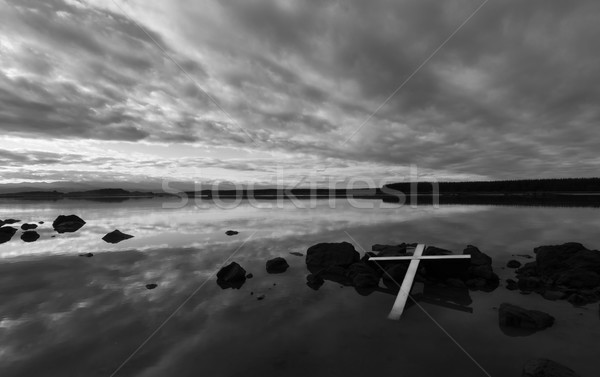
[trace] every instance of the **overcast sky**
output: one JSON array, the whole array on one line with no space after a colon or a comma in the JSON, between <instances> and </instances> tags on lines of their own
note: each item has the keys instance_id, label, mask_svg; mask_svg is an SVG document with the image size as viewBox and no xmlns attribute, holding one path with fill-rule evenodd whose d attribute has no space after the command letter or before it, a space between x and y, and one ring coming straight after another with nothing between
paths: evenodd
<instances>
[{"instance_id":1,"label":"overcast sky","mask_svg":"<svg viewBox=\"0 0 600 377\"><path fill-rule=\"evenodd\" d=\"M417 166L420 180L434 177L439 180L598 176L600 136L600 48L600 1L490 0L474 14L482 0L330 1L56 0L0 0L0 183L65 180L157 182L163 179L273 183L278 174L291 183L307 175L307 180L370 177L376 181L408 179L410 165ZM409 78L387 103L382 103Z\"/></svg>"}]
</instances>

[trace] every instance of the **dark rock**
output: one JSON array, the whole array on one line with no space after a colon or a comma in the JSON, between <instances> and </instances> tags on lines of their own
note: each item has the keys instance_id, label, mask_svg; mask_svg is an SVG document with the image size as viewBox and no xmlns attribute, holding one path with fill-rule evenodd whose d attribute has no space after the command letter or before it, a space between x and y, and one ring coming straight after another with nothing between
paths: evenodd
<instances>
[{"instance_id":1,"label":"dark rock","mask_svg":"<svg viewBox=\"0 0 600 377\"><path fill-rule=\"evenodd\" d=\"M468 270L468 274L466 279L466 283L469 288L475 290L480 290L488 292L492 291L499 286L499 276L493 272L492 263L492 258L480 251L477 247L468 244L467 248L463 252L464 255L471 255Z\"/></svg>"},{"instance_id":2,"label":"dark rock","mask_svg":"<svg viewBox=\"0 0 600 377\"><path fill-rule=\"evenodd\" d=\"M499 323L502 330L508 335L529 335L534 332L547 328L553 325L554 321L554 317L546 313L535 310L529 310L507 303L502 303L499 308ZM510 328L524 330L526 331L520 333L516 332L510 332Z\"/></svg>"},{"instance_id":3,"label":"dark rock","mask_svg":"<svg viewBox=\"0 0 600 377\"><path fill-rule=\"evenodd\" d=\"M44 224L44 221L39 221L38 224L40 224L40 225Z\"/></svg>"},{"instance_id":4,"label":"dark rock","mask_svg":"<svg viewBox=\"0 0 600 377\"><path fill-rule=\"evenodd\" d=\"M528 361L524 364L522 373L522 377L580 377L577 373L565 366L551 360L545 359L533 359Z\"/></svg>"},{"instance_id":5,"label":"dark rock","mask_svg":"<svg viewBox=\"0 0 600 377\"><path fill-rule=\"evenodd\" d=\"M275 258L267 261L266 264L266 268L267 272L271 274L282 273L286 271L289 267L289 265L285 259L281 257L277 257Z\"/></svg>"},{"instance_id":6,"label":"dark rock","mask_svg":"<svg viewBox=\"0 0 600 377\"><path fill-rule=\"evenodd\" d=\"M353 245L347 242L342 242L340 243L319 243L308 248L306 255L306 264L311 272L316 272L320 269L336 266L345 268L354 263L359 261L360 257L359 253L355 249Z\"/></svg>"},{"instance_id":7,"label":"dark rock","mask_svg":"<svg viewBox=\"0 0 600 377\"><path fill-rule=\"evenodd\" d=\"M221 288L225 289L230 288L239 289L244 283L246 279L246 272L239 264L235 262L231 262L230 264L221 268L217 274L217 283Z\"/></svg>"},{"instance_id":8,"label":"dark rock","mask_svg":"<svg viewBox=\"0 0 600 377\"><path fill-rule=\"evenodd\" d=\"M291 255L297 256L301 257L305 255L304 254L299 252L290 252Z\"/></svg>"},{"instance_id":9,"label":"dark rock","mask_svg":"<svg viewBox=\"0 0 600 377\"><path fill-rule=\"evenodd\" d=\"M372 268L364 262L358 262L353 264L348 268L347 273L348 278L351 280L353 286L360 288L369 288L378 286L382 271L378 269L376 270Z\"/></svg>"},{"instance_id":10,"label":"dark rock","mask_svg":"<svg viewBox=\"0 0 600 377\"><path fill-rule=\"evenodd\" d=\"M261 300L265 299L266 296L263 294L258 296L257 295L257 300Z\"/></svg>"},{"instance_id":11,"label":"dark rock","mask_svg":"<svg viewBox=\"0 0 600 377\"><path fill-rule=\"evenodd\" d=\"M546 290L542 295L545 299L553 301L558 300L565 298L565 293L560 291L550 290Z\"/></svg>"},{"instance_id":12,"label":"dark rock","mask_svg":"<svg viewBox=\"0 0 600 377\"><path fill-rule=\"evenodd\" d=\"M464 249L463 254L471 255L470 263L472 266L491 265L492 263L492 258L480 251L476 246L469 245Z\"/></svg>"},{"instance_id":13,"label":"dark rock","mask_svg":"<svg viewBox=\"0 0 600 377\"><path fill-rule=\"evenodd\" d=\"M245 279L249 279L253 278L253 274L252 273L248 273L245 277L247 278Z\"/></svg>"},{"instance_id":14,"label":"dark rock","mask_svg":"<svg viewBox=\"0 0 600 377\"><path fill-rule=\"evenodd\" d=\"M231 236L239 234L239 232L237 231L231 230L229 230L225 232L226 235Z\"/></svg>"},{"instance_id":15,"label":"dark rock","mask_svg":"<svg viewBox=\"0 0 600 377\"><path fill-rule=\"evenodd\" d=\"M4 227L0 227L0 244L10 241L14 235L17 231L17 229L13 227L9 226L2 226Z\"/></svg>"},{"instance_id":16,"label":"dark rock","mask_svg":"<svg viewBox=\"0 0 600 377\"><path fill-rule=\"evenodd\" d=\"M145 288L146 287L149 290L155 289L157 286L157 284L152 283L150 284L146 284Z\"/></svg>"},{"instance_id":17,"label":"dark rock","mask_svg":"<svg viewBox=\"0 0 600 377\"><path fill-rule=\"evenodd\" d=\"M34 242L38 240L40 236L36 231L26 231L21 235L21 239L25 242Z\"/></svg>"},{"instance_id":18,"label":"dark rock","mask_svg":"<svg viewBox=\"0 0 600 377\"><path fill-rule=\"evenodd\" d=\"M82 254L79 254L80 257L93 257L94 254L92 253L86 253Z\"/></svg>"},{"instance_id":19,"label":"dark rock","mask_svg":"<svg viewBox=\"0 0 600 377\"><path fill-rule=\"evenodd\" d=\"M340 266L330 266L317 272L323 279L335 282L347 286L352 285L352 281L347 277L347 270Z\"/></svg>"},{"instance_id":20,"label":"dark rock","mask_svg":"<svg viewBox=\"0 0 600 377\"><path fill-rule=\"evenodd\" d=\"M35 229L37 228L37 224L31 224L25 223L21 225L21 229L24 230L30 230Z\"/></svg>"},{"instance_id":21,"label":"dark rock","mask_svg":"<svg viewBox=\"0 0 600 377\"><path fill-rule=\"evenodd\" d=\"M87 223L79 217L75 215L69 215L67 216L63 215L59 215L54 221L52 225L55 231L59 233L66 233L75 232L81 228L81 227Z\"/></svg>"},{"instance_id":22,"label":"dark rock","mask_svg":"<svg viewBox=\"0 0 600 377\"><path fill-rule=\"evenodd\" d=\"M535 277L525 277L518 280L518 288L524 291L534 291L542 286L541 280L539 278Z\"/></svg>"},{"instance_id":23,"label":"dark rock","mask_svg":"<svg viewBox=\"0 0 600 377\"><path fill-rule=\"evenodd\" d=\"M506 282L507 283L506 288L509 290L515 290L519 289L517 281L516 281L512 279L507 279Z\"/></svg>"},{"instance_id":24,"label":"dark rock","mask_svg":"<svg viewBox=\"0 0 600 377\"><path fill-rule=\"evenodd\" d=\"M318 290L324 283L324 280L320 275L316 274L308 274L306 278L307 282L306 284L311 288L314 290Z\"/></svg>"},{"instance_id":25,"label":"dark rock","mask_svg":"<svg viewBox=\"0 0 600 377\"><path fill-rule=\"evenodd\" d=\"M399 290L399 288L406 274L410 261L401 261L403 262L398 262L386 268L385 272L382 276L382 281L384 285L390 289L395 291Z\"/></svg>"},{"instance_id":26,"label":"dark rock","mask_svg":"<svg viewBox=\"0 0 600 377\"><path fill-rule=\"evenodd\" d=\"M592 297L581 295L583 294L574 293L570 295L569 295L567 299L568 302L577 307L583 306L595 301Z\"/></svg>"},{"instance_id":27,"label":"dark rock","mask_svg":"<svg viewBox=\"0 0 600 377\"><path fill-rule=\"evenodd\" d=\"M471 264L470 259L456 259L452 260L425 260L420 263L425 270L425 276L430 279L444 280L450 278L467 279L469 274L469 268ZM432 246L426 248L423 254L427 256L436 255L453 255L451 251Z\"/></svg>"},{"instance_id":28,"label":"dark rock","mask_svg":"<svg viewBox=\"0 0 600 377\"><path fill-rule=\"evenodd\" d=\"M3 220L3 224L4 224L8 225L17 223L21 221L22 220L14 219L10 218L12 219L7 219Z\"/></svg>"},{"instance_id":29,"label":"dark rock","mask_svg":"<svg viewBox=\"0 0 600 377\"><path fill-rule=\"evenodd\" d=\"M522 263L516 260L511 260L507 263L507 267L510 268L517 268L521 267Z\"/></svg>"},{"instance_id":30,"label":"dark rock","mask_svg":"<svg viewBox=\"0 0 600 377\"><path fill-rule=\"evenodd\" d=\"M105 236L101 239L108 243L115 244L127 239L133 238L134 236L127 234L123 233L117 229L105 235Z\"/></svg>"}]
</instances>

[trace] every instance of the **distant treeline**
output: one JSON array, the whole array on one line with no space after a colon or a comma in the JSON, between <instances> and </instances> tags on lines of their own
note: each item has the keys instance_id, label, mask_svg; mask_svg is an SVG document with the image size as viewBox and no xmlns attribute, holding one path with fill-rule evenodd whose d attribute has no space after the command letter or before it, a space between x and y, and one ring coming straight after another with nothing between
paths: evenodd
<instances>
[{"instance_id":1,"label":"distant treeline","mask_svg":"<svg viewBox=\"0 0 600 377\"><path fill-rule=\"evenodd\" d=\"M446 182L439 182L437 185L440 194L481 193L549 193L589 193L593 192L600 193L600 178L566 178L562 179L539 179L517 180L488 181ZM384 186L383 191L395 190L408 194L416 187L416 193L421 194L428 194L433 193L434 185L432 182L420 182L416 183L406 182L389 184Z\"/></svg>"}]
</instances>

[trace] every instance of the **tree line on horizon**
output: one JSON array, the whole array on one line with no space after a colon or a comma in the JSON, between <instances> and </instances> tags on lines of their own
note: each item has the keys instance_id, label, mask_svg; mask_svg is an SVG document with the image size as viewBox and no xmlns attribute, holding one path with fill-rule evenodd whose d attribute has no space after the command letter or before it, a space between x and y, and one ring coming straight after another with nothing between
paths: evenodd
<instances>
[{"instance_id":1,"label":"tree line on horizon","mask_svg":"<svg viewBox=\"0 0 600 377\"><path fill-rule=\"evenodd\" d=\"M479 181L439 182L404 182L388 184L384 186L383 190L389 189L399 191L405 193L411 193L416 187L416 193L423 194L433 193L436 183L440 193L531 193L551 192L572 193L588 193L595 192L600 193L600 178L554 178L552 179L533 179L513 180Z\"/></svg>"}]
</instances>

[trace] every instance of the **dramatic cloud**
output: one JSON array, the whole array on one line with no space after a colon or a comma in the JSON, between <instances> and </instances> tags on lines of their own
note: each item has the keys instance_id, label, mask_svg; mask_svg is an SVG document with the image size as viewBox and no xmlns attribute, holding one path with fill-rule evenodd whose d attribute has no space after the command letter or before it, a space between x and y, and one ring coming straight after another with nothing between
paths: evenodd
<instances>
[{"instance_id":1,"label":"dramatic cloud","mask_svg":"<svg viewBox=\"0 0 600 377\"><path fill-rule=\"evenodd\" d=\"M593 1L489 1L474 15L483 0L339 1L304 2L255 0L151 3L143 1L7 0L0 2L0 180L10 182L53 179L86 180L185 178L269 183L275 179L279 167L287 171L291 181L320 172L342 180L360 174L377 179L408 174L411 163L418 166L423 178L454 179L595 176L600 159L597 155L600 91L594 83L600 78L600 55L595 40L600 31L600 4ZM79 149L69 150L68 143L78 143Z\"/></svg>"}]
</instances>

